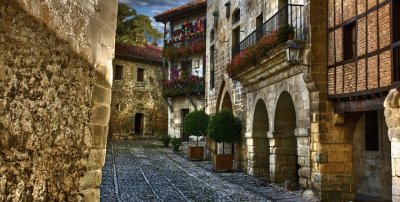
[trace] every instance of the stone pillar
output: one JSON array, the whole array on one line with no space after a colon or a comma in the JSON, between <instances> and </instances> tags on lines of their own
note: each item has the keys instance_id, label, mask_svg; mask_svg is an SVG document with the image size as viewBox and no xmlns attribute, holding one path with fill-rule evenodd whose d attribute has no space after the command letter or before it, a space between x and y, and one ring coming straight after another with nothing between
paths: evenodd
<instances>
[{"instance_id":1,"label":"stone pillar","mask_svg":"<svg viewBox=\"0 0 400 202\"><path fill-rule=\"evenodd\" d=\"M327 112L328 113L323 113L313 114L311 126L311 132L312 142L311 155L312 171L311 182L313 190L317 192L322 202L323 201L345 201L354 199L354 178L353 173L352 150L353 150L352 141L348 136L352 136L354 130L350 128L354 123L348 119L350 126L344 124L341 120L344 120L344 115L334 115L336 121L331 122L332 112ZM350 132L351 133L346 135L346 132ZM325 103L321 102L320 105Z\"/></svg>"},{"instance_id":2,"label":"stone pillar","mask_svg":"<svg viewBox=\"0 0 400 202\"><path fill-rule=\"evenodd\" d=\"M392 89L387 96L384 103L386 122L388 129L388 135L391 142L391 146L392 180L392 201L400 201L400 94L398 89Z\"/></svg>"},{"instance_id":3,"label":"stone pillar","mask_svg":"<svg viewBox=\"0 0 400 202\"><path fill-rule=\"evenodd\" d=\"M297 166L297 155L296 136L286 136L282 135L277 132L274 132L273 137L269 139L270 153L270 159L269 157L270 165L270 178L271 182L282 183L289 179L293 183L297 183L298 171L296 168ZM272 136L270 132L269 137Z\"/></svg>"},{"instance_id":4,"label":"stone pillar","mask_svg":"<svg viewBox=\"0 0 400 202\"><path fill-rule=\"evenodd\" d=\"M246 138L247 152L247 173L256 177L262 177L266 179L268 182L269 176L269 145L267 137L262 138L258 137L252 137L250 138Z\"/></svg>"}]
</instances>

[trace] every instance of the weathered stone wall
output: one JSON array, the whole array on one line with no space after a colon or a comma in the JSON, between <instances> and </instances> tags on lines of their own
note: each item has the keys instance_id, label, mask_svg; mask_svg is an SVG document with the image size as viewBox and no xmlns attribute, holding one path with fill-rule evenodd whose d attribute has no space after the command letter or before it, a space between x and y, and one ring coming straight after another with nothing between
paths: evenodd
<instances>
[{"instance_id":1,"label":"weathered stone wall","mask_svg":"<svg viewBox=\"0 0 400 202\"><path fill-rule=\"evenodd\" d=\"M167 98L169 99L167 101L171 104L172 108L168 108L168 134L172 137L182 138L183 137L182 130L183 125L182 120L182 110L184 109L188 109L190 113L196 109L201 110L205 108L205 104L204 95L201 94L197 96L191 96L193 103L190 100L190 99L185 96L180 96L172 98Z\"/></svg>"},{"instance_id":2,"label":"weathered stone wall","mask_svg":"<svg viewBox=\"0 0 400 202\"><path fill-rule=\"evenodd\" d=\"M104 161L111 92L111 61L113 56L117 1L83 1L69 0L61 2L54 0L42 1L20 0L16 1L2 0L0 4L0 50L1 54L0 65L0 134L0 200L23 201L91 201L99 199L99 187L101 180L101 171Z\"/></svg>"},{"instance_id":3,"label":"weathered stone wall","mask_svg":"<svg viewBox=\"0 0 400 202\"><path fill-rule=\"evenodd\" d=\"M358 121L355 128L353 140L353 171L354 169L356 200L366 200L375 198L377 200L391 200L391 160L390 143L388 135L388 129L384 117L383 110L379 110L378 113L379 134L378 143L379 147L378 151L368 151L365 147L366 143L365 136L365 115L362 115Z\"/></svg>"},{"instance_id":4,"label":"weathered stone wall","mask_svg":"<svg viewBox=\"0 0 400 202\"><path fill-rule=\"evenodd\" d=\"M391 153L392 173L392 177L391 181L392 185L392 201L400 201L400 169L400 120L400 94L398 89L392 89L389 93L384 103L385 110L384 113L386 119L386 123L388 128L388 136L391 143ZM391 179L385 179L389 181Z\"/></svg>"},{"instance_id":5,"label":"weathered stone wall","mask_svg":"<svg viewBox=\"0 0 400 202\"><path fill-rule=\"evenodd\" d=\"M112 90L111 115L110 122L109 137L113 139L132 139L136 137L152 137L167 133L167 107L161 92L160 82L162 78L162 65L136 61L131 61L116 58L113 62L114 66L117 65L123 66L123 71L122 80L114 80ZM143 134L134 134L135 124L135 113L140 113L144 114ZM142 82L137 81L137 71L138 67L144 69L144 81Z\"/></svg>"}]
</instances>

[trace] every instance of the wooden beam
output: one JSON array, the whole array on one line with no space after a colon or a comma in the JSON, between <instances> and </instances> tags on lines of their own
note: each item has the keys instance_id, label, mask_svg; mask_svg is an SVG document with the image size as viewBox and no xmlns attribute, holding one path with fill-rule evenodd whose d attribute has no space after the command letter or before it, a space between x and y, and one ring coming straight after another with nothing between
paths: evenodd
<instances>
[{"instance_id":1,"label":"wooden beam","mask_svg":"<svg viewBox=\"0 0 400 202\"><path fill-rule=\"evenodd\" d=\"M363 100L347 101L343 101L335 103L334 104L335 113L343 114L349 112L357 112L375 110L379 110L384 108L383 105L384 99L385 101L386 96L381 96L383 97L378 97L370 99Z\"/></svg>"}]
</instances>

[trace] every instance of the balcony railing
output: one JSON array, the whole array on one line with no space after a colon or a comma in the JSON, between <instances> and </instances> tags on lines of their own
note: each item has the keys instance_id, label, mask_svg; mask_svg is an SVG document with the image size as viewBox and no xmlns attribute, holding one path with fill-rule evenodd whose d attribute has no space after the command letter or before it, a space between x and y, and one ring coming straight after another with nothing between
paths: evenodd
<instances>
[{"instance_id":1,"label":"balcony railing","mask_svg":"<svg viewBox=\"0 0 400 202\"><path fill-rule=\"evenodd\" d=\"M232 58L238 54L242 51L256 44L258 40L272 32L276 30L280 27L289 24L293 26L295 34L295 39L303 40L305 39L304 30L304 14L303 16L304 10L303 5L298 5L288 4L280 9L275 14L248 36L238 44L232 49Z\"/></svg>"}]
</instances>

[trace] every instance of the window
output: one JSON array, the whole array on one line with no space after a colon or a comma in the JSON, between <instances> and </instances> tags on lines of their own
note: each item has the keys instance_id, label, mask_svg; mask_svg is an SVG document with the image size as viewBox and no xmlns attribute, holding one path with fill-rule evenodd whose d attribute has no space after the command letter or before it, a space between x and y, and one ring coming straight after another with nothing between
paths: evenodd
<instances>
[{"instance_id":1,"label":"window","mask_svg":"<svg viewBox=\"0 0 400 202\"><path fill-rule=\"evenodd\" d=\"M182 69L184 74L188 76L192 74L192 61L190 60L188 61L182 61L181 64L181 69Z\"/></svg>"},{"instance_id":2,"label":"window","mask_svg":"<svg viewBox=\"0 0 400 202\"><path fill-rule=\"evenodd\" d=\"M354 58L356 53L356 22L354 21L344 26L344 39L343 43L344 53L344 59L347 60Z\"/></svg>"},{"instance_id":3,"label":"window","mask_svg":"<svg viewBox=\"0 0 400 202\"><path fill-rule=\"evenodd\" d=\"M114 71L114 80L122 80L123 66L119 65L116 65Z\"/></svg>"},{"instance_id":4,"label":"window","mask_svg":"<svg viewBox=\"0 0 400 202\"><path fill-rule=\"evenodd\" d=\"M400 44L396 44L398 45L394 47L393 52L393 82L399 82L400 80Z\"/></svg>"},{"instance_id":5,"label":"window","mask_svg":"<svg viewBox=\"0 0 400 202\"><path fill-rule=\"evenodd\" d=\"M240 26L236 28L232 31L232 47L235 47L240 44Z\"/></svg>"},{"instance_id":6,"label":"window","mask_svg":"<svg viewBox=\"0 0 400 202\"><path fill-rule=\"evenodd\" d=\"M194 65L194 69L198 69L200 66L200 60L195 60Z\"/></svg>"},{"instance_id":7,"label":"window","mask_svg":"<svg viewBox=\"0 0 400 202\"><path fill-rule=\"evenodd\" d=\"M230 14L230 7L231 3L230 2L226 2L228 3L225 3L226 11L226 18L229 18Z\"/></svg>"},{"instance_id":8,"label":"window","mask_svg":"<svg viewBox=\"0 0 400 202\"><path fill-rule=\"evenodd\" d=\"M215 38L215 32L213 28L210 32L210 42L213 42Z\"/></svg>"},{"instance_id":9,"label":"window","mask_svg":"<svg viewBox=\"0 0 400 202\"><path fill-rule=\"evenodd\" d=\"M232 17L232 24L234 24L240 21L240 9L237 9L233 12Z\"/></svg>"},{"instance_id":10,"label":"window","mask_svg":"<svg viewBox=\"0 0 400 202\"><path fill-rule=\"evenodd\" d=\"M377 111L368 111L366 112L365 113L365 149L368 151L378 151L379 149L379 132L378 115Z\"/></svg>"},{"instance_id":11,"label":"window","mask_svg":"<svg viewBox=\"0 0 400 202\"><path fill-rule=\"evenodd\" d=\"M393 0L393 12L392 10L393 18L393 44L394 42L393 51L393 82L399 82L400 80L400 0Z\"/></svg>"},{"instance_id":12,"label":"window","mask_svg":"<svg viewBox=\"0 0 400 202\"><path fill-rule=\"evenodd\" d=\"M213 89L215 86L215 59L214 55L215 51L214 45L210 47L210 82L209 80L210 84L210 89Z\"/></svg>"},{"instance_id":13,"label":"window","mask_svg":"<svg viewBox=\"0 0 400 202\"><path fill-rule=\"evenodd\" d=\"M261 13L258 17L257 15L256 22L256 34L257 42L263 35L263 30L261 26L263 25L263 13Z\"/></svg>"},{"instance_id":14,"label":"window","mask_svg":"<svg viewBox=\"0 0 400 202\"><path fill-rule=\"evenodd\" d=\"M393 0L393 12L392 10L393 18L393 42L397 42L400 41L400 0Z\"/></svg>"},{"instance_id":15,"label":"window","mask_svg":"<svg viewBox=\"0 0 400 202\"><path fill-rule=\"evenodd\" d=\"M139 82L143 82L144 80L144 69L140 68L138 68L137 71L137 81Z\"/></svg>"}]
</instances>

